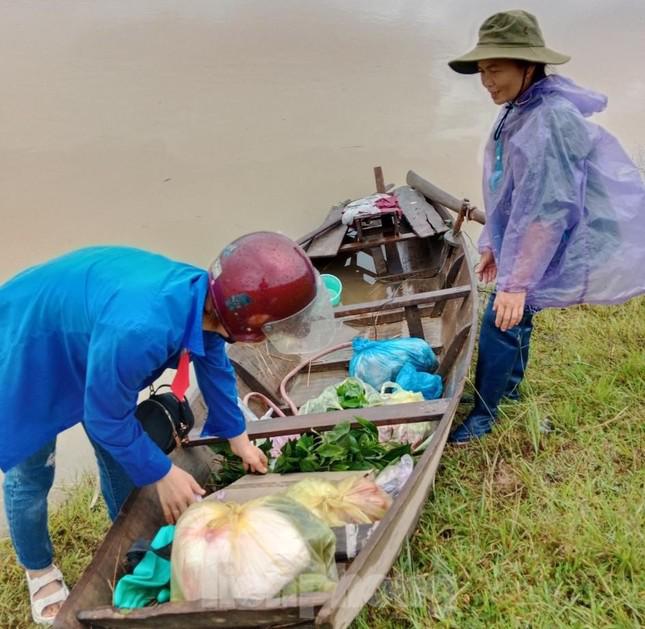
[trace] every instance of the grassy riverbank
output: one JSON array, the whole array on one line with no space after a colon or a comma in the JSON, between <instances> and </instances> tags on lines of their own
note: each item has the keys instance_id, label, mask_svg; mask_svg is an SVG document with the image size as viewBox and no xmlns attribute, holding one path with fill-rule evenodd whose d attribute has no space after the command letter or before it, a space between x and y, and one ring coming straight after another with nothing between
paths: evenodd
<instances>
[{"instance_id":1,"label":"grassy riverbank","mask_svg":"<svg viewBox=\"0 0 645 629\"><path fill-rule=\"evenodd\" d=\"M411 542L405 549L386 585L355 623L355 629L382 627L572 627L635 627L645 623L643 564L645 547L643 446L645 442L645 299L614 308L577 308L540 314L536 319L533 352L523 401L503 407L503 419L491 437L464 447L449 447L444 454L434 495ZM87 481L70 493L70 500L51 517L57 559L71 586L78 578L108 525L103 507L89 508L93 487ZM0 627L26 627L29 615L26 588L7 541L0 542Z\"/></svg>"}]
</instances>

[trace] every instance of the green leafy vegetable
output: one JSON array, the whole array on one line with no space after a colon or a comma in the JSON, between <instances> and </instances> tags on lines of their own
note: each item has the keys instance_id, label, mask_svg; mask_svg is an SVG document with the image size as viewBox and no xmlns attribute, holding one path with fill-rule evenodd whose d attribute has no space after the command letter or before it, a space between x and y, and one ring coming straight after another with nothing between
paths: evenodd
<instances>
[{"instance_id":1,"label":"green leafy vegetable","mask_svg":"<svg viewBox=\"0 0 645 629\"><path fill-rule=\"evenodd\" d=\"M241 459L232 453L230 446L228 442L221 442L210 446L213 453L217 455L220 460L220 466L211 475L211 482L214 486L215 490L231 484L246 474ZM257 446L268 456L271 449L271 444L270 440L266 440Z\"/></svg>"},{"instance_id":2,"label":"green leafy vegetable","mask_svg":"<svg viewBox=\"0 0 645 629\"><path fill-rule=\"evenodd\" d=\"M349 421L338 424L331 430L320 433L313 431L301 435L298 439L287 442L282 448L280 454L271 467L272 471L279 473L361 470L373 469L380 470L399 459L405 454L411 454L411 446L406 444L380 443L377 426L364 418L356 417L355 421L360 425L353 429ZM229 485L245 475L241 460L232 454L228 443L221 443L210 446L213 452L221 457L221 467L211 475L216 489ZM266 440L259 446L268 457L271 447L270 440Z\"/></svg>"},{"instance_id":3,"label":"green leafy vegetable","mask_svg":"<svg viewBox=\"0 0 645 629\"><path fill-rule=\"evenodd\" d=\"M336 388L339 401L343 409L363 408L369 405L367 398L365 394L365 389L363 385L360 381L353 379L348 379Z\"/></svg>"},{"instance_id":4,"label":"green leafy vegetable","mask_svg":"<svg viewBox=\"0 0 645 629\"><path fill-rule=\"evenodd\" d=\"M408 444L385 444L379 442L377 427L370 421L356 417L359 427L351 428L350 422L344 422L335 426L332 430L322 433L312 432L302 435L299 439L288 442L283 446L280 456L276 459L273 470L278 473L322 471L340 471L374 469L379 470L412 451Z\"/></svg>"}]
</instances>

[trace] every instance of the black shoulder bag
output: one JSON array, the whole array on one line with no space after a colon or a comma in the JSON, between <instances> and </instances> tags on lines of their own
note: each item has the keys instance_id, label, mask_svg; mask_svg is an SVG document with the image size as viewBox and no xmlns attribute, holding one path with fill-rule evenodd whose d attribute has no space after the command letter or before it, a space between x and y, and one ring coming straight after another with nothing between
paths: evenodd
<instances>
[{"instance_id":1,"label":"black shoulder bag","mask_svg":"<svg viewBox=\"0 0 645 629\"><path fill-rule=\"evenodd\" d=\"M189 404L184 395L189 383L189 353L185 350L180 358L176 374L171 385L162 385L154 389L151 385L149 398L138 404L135 413L145 431L164 453L168 454L187 441L187 437L195 422L194 416ZM168 392L159 393L160 389L170 388Z\"/></svg>"}]
</instances>

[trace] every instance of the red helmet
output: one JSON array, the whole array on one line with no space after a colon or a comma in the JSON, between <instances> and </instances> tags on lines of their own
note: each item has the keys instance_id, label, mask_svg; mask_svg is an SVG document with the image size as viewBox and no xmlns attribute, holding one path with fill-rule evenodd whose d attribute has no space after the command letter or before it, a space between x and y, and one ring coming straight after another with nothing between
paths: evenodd
<instances>
[{"instance_id":1,"label":"red helmet","mask_svg":"<svg viewBox=\"0 0 645 629\"><path fill-rule=\"evenodd\" d=\"M276 328L281 336L286 329L281 323L289 321L288 334L296 330L296 336L304 337L310 334L313 307L318 301L315 296L322 294L324 301L329 302L325 289L319 291L319 276L306 254L294 241L283 235L272 232L256 232L241 237L225 247L209 268L209 280L210 294L219 319L231 339L235 341L248 342L262 341ZM328 314L322 317L315 314L314 320L329 319ZM294 328L294 321L298 321L298 325Z\"/></svg>"}]
</instances>

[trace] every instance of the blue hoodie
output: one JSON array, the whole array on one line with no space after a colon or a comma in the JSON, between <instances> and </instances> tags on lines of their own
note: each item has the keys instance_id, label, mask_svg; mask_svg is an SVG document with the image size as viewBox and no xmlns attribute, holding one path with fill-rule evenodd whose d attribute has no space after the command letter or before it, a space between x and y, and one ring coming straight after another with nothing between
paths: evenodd
<instances>
[{"instance_id":1,"label":"blue hoodie","mask_svg":"<svg viewBox=\"0 0 645 629\"><path fill-rule=\"evenodd\" d=\"M32 455L63 430L83 421L89 434L121 464L137 487L158 481L170 470L170 460L142 430L134 415L139 392L153 382L166 368L176 367L181 350L189 349L202 395L210 411L203 432L229 438L241 434L246 428L238 403L235 376L227 356L222 336L202 330L203 309L208 287L208 274L204 270L138 249L118 247L94 247L73 252L25 271L0 286L0 446L0 468L5 471Z\"/></svg>"}]
</instances>

